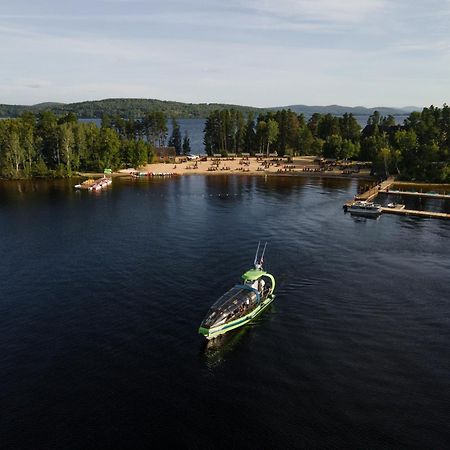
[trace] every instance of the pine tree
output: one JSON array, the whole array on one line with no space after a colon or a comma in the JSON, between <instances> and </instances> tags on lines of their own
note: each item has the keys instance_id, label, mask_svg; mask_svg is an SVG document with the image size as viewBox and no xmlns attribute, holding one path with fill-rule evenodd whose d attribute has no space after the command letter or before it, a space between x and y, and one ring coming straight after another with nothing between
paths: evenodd
<instances>
[{"instance_id":1,"label":"pine tree","mask_svg":"<svg viewBox=\"0 0 450 450\"><path fill-rule=\"evenodd\" d=\"M180 155L182 150L182 140L180 127L178 123L174 117L172 120L172 133L170 138L168 142L168 146L170 147L174 147L177 155Z\"/></svg>"},{"instance_id":2,"label":"pine tree","mask_svg":"<svg viewBox=\"0 0 450 450\"><path fill-rule=\"evenodd\" d=\"M188 136L188 132L186 130L185 133L182 146L184 156L185 155L190 154L191 150L190 144L190 140Z\"/></svg>"},{"instance_id":3,"label":"pine tree","mask_svg":"<svg viewBox=\"0 0 450 450\"><path fill-rule=\"evenodd\" d=\"M243 142L244 140L243 146L243 150L244 148L245 152L253 153L255 149L255 144L256 138L254 118L252 113L249 113L245 126L244 133Z\"/></svg>"}]
</instances>

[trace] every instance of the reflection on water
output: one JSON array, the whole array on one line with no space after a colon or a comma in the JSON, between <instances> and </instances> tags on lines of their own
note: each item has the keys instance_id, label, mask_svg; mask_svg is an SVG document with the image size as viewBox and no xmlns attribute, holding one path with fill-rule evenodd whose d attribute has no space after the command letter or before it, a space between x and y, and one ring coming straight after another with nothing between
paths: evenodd
<instances>
[{"instance_id":1,"label":"reflection on water","mask_svg":"<svg viewBox=\"0 0 450 450\"><path fill-rule=\"evenodd\" d=\"M357 222L376 221L380 219L381 215L368 215L364 216L363 214L355 214L347 213L345 214L349 214L354 221Z\"/></svg>"},{"instance_id":2,"label":"reflection on water","mask_svg":"<svg viewBox=\"0 0 450 450\"><path fill-rule=\"evenodd\" d=\"M202 345L202 351L208 368L212 369L218 367L225 362L227 355L235 349L248 331L248 327L246 326L231 331L214 339L204 342Z\"/></svg>"},{"instance_id":3,"label":"reflection on water","mask_svg":"<svg viewBox=\"0 0 450 450\"><path fill-rule=\"evenodd\" d=\"M202 345L202 352L205 358L206 365L210 369L216 368L222 365L226 360L229 354L237 350L237 349L242 342L240 341L247 339L247 333L257 331L264 332L263 328L267 323L271 315L276 312L276 304L272 303L257 317L250 322L243 326L221 335L214 339L205 341Z\"/></svg>"}]
</instances>

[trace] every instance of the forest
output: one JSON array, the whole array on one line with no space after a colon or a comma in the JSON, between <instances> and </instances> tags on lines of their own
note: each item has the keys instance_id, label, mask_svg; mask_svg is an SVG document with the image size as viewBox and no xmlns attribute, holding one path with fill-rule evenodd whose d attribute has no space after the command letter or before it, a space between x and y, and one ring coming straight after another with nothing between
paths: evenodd
<instances>
[{"instance_id":1,"label":"forest","mask_svg":"<svg viewBox=\"0 0 450 450\"><path fill-rule=\"evenodd\" d=\"M153 161L156 147L164 146L167 138L167 117L161 112L145 114L140 120L126 120L118 116L104 116L100 127L93 123L80 123L73 112L59 117L47 110L35 116L32 112L24 112L19 118L0 120L0 175L5 178L57 177L71 176L76 171L102 171L106 168L117 169L131 167L136 167ZM190 151L188 135L181 141L178 123L174 120L174 131L171 137L173 146L177 148L178 153Z\"/></svg>"},{"instance_id":2,"label":"forest","mask_svg":"<svg viewBox=\"0 0 450 450\"><path fill-rule=\"evenodd\" d=\"M395 175L401 179L440 182L450 182L450 109L445 103L442 108L431 106L419 112L412 112L400 126L391 115L385 116L376 111L368 119L366 127L362 128L352 114L345 113L341 116L315 113L308 119L290 110L268 111L256 115L252 112L245 113L235 109L214 110L206 118L204 133L204 145L207 154L234 152L267 153L276 151L280 155L318 155L327 158L369 161L373 162L373 173L378 176ZM187 134L182 138L177 120L172 118L172 134L168 140L167 116L163 111L147 112L137 119L126 119L119 115L103 115L101 126L80 122L72 112L59 116L48 110L36 115L31 112L23 112L19 118L0 120L0 175L5 178L60 177L70 176L77 171L102 171L106 168L116 169L139 166L154 160L156 148L167 145L175 147L177 154L189 154L190 144Z\"/></svg>"},{"instance_id":3,"label":"forest","mask_svg":"<svg viewBox=\"0 0 450 450\"><path fill-rule=\"evenodd\" d=\"M246 106L230 105L215 103L201 103L197 104L153 99L121 98L115 99L106 99L94 101L88 101L73 103L54 103L50 102L42 103L30 106L22 105L12 105L0 104L0 117L9 117L13 118L18 117L25 112L30 112L37 114L48 111L60 116L72 113L78 118L96 118L100 119L106 115L124 117L122 118L135 120L141 118L148 113L164 113L167 117L184 118L205 118L208 114L217 109L221 110L232 108L240 111L246 114L250 112L260 112L264 109L255 108Z\"/></svg>"},{"instance_id":4,"label":"forest","mask_svg":"<svg viewBox=\"0 0 450 450\"><path fill-rule=\"evenodd\" d=\"M290 110L262 113L256 117L250 113L245 117L240 111L232 110L213 111L206 120L204 139L205 150L208 154L233 152L266 153L277 151L279 155L318 155L326 158L371 161L373 165L373 173L379 175L396 175L401 179L423 181L450 182L450 109L445 103L442 108L431 106L419 112L412 112L401 125L396 124L393 115L383 116L376 110L368 119L367 124L363 129L352 114L345 113L340 117L329 114L314 113L309 119Z\"/></svg>"}]
</instances>

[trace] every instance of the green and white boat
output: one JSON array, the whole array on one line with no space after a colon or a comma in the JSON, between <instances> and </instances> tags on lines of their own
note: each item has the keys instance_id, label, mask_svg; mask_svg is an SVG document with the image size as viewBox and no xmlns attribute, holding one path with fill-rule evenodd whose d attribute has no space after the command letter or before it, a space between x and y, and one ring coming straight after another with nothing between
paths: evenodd
<instances>
[{"instance_id":1,"label":"green and white boat","mask_svg":"<svg viewBox=\"0 0 450 450\"><path fill-rule=\"evenodd\" d=\"M267 243L265 243L260 259L258 263L259 244L256 252L253 269L249 270L242 275L242 283L236 285L216 301L210 309L200 326L199 332L209 340L246 324L261 313L273 302L274 298L275 281L274 277L263 269L263 259Z\"/></svg>"}]
</instances>

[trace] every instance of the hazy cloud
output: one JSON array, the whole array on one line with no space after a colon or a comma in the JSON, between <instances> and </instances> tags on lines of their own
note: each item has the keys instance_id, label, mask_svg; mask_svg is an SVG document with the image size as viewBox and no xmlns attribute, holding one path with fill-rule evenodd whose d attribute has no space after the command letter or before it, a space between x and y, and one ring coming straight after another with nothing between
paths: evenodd
<instances>
[{"instance_id":1,"label":"hazy cloud","mask_svg":"<svg viewBox=\"0 0 450 450\"><path fill-rule=\"evenodd\" d=\"M360 20L369 14L381 9L385 4L384 0L280 0L234 0L233 3L264 13L281 15L287 17L295 17L298 19L353 22Z\"/></svg>"},{"instance_id":2,"label":"hazy cloud","mask_svg":"<svg viewBox=\"0 0 450 450\"><path fill-rule=\"evenodd\" d=\"M387 0L231 0L227 2L216 0L134 0L68 0L64 2L53 0L4 0L4 14L0 16L0 95L4 103L34 103L42 101L75 101L95 98L129 96L197 102L227 102L263 106L300 103L366 105L441 104L448 99L450 88L450 37L448 23L449 1Z\"/></svg>"}]
</instances>

